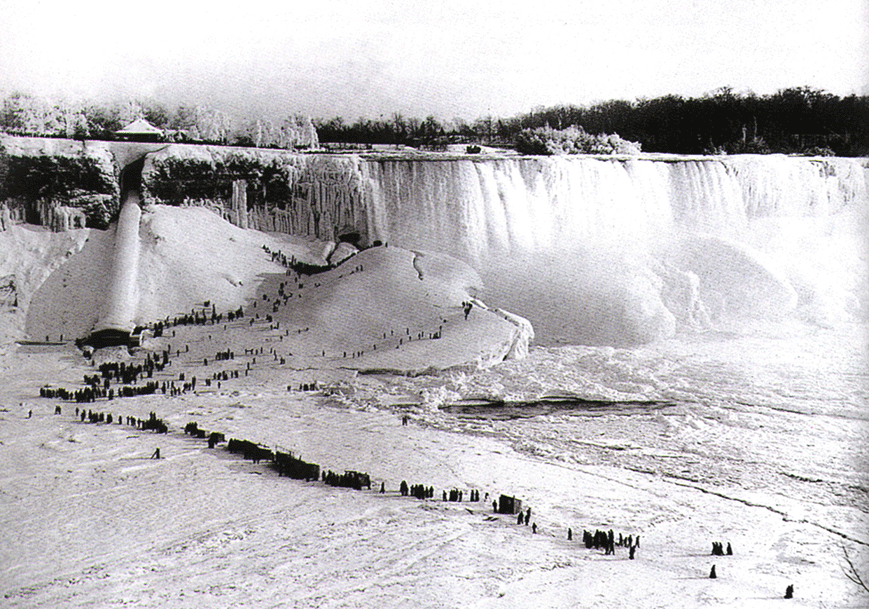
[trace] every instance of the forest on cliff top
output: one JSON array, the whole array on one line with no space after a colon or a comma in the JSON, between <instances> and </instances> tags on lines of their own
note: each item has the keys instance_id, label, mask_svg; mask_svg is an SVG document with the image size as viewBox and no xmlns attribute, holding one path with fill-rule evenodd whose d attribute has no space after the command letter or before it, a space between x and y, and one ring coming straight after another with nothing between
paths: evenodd
<instances>
[{"instance_id":1,"label":"forest on cliff top","mask_svg":"<svg viewBox=\"0 0 869 609\"><path fill-rule=\"evenodd\" d=\"M700 97L665 96L632 101L612 100L586 106L566 105L543 107L509 118L485 117L469 123L457 119L449 123L441 123L431 116L423 120L405 118L397 114L386 120L361 119L349 125L341 117L315 122L320 142L358 142L386 144L431 145L462 142L513 146L525 131L549 127L557 131L577 127L592 135L617 134L622 138L640 144L645 152L700 154L776 153L863 156L869 154L869 95L840 97L821 90L805 87L784 89L770 95L738 93L726 87Z\"/></svg>"},{"instance_id":2,"label":"forest on cliff top","mask_svg":"<svg viewBox=\"0 0 869 609\"><path fill-rule=\"evenodd\" d=\"M431 115L422 119L395 114L379 119L360 118L351 124L342 117L327 119L292 116L276 121L259 117L235 117L205 105L169 107L155 100L114 103L55 103L17 92L5 97L0 105L0 131L18 135L83 139L114 139L114 132L140 117L164 131L167 141L295 149L315 148L324 143L327 148L364 148L373 144L404 145L434 150L459 143L522 148L523 138L531 131L545 129L561 131L573 128L594 136L616 134L627 141L637 143L646 152L697 154L780 153L847 156L869 156L869 96L840 96L808 87L787 88L768 95L735 92L727 86L699 97L667 95L651 99L613 100L587 105L562 105L536 108L529 112L506 118L487 116L470 122L457 118L445 122Z\"/></svg>"}]
</instances>

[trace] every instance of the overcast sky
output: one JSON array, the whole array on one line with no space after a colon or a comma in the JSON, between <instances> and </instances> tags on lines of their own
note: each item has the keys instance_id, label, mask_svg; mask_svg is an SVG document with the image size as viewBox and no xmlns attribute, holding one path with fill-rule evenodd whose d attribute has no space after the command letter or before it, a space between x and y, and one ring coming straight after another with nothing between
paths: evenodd
<instances>
[{"instance_id":1,"label":"overcast sky","mask_svg":"<svg viewBox=\"0 0 869 609\"><path fill-rule=\"evenodd\" d=\"M763 94L787 87L808 85L840 95L869 93L869 0L526 0L522 2L315 0L304 2L247 0L195 2L157 0L142 2L0 0L0 93L19 91L55 98L153 98L168 104L203 103L235 113L303 113L316 117L375 118L400 112L407 116L474 119L484 115L509 116L537 106L659 96L664 94L699 95L723 86Z\"/></svg>"}]
</instances>

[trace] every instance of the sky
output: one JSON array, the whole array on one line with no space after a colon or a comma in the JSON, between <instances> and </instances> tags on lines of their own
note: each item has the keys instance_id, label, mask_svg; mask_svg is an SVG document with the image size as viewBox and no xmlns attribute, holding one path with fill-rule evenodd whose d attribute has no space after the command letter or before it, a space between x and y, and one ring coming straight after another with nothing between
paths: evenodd
<instances>
[{"instance_id":1,"label":"sky","mask_svg":"<svg viewBox=\"0 0 869 609\"><path fill-rule=\"evenodd\" d=\"M232 113L276 116L299 113L318 118L380 118L394 115L472 120L484 116L511 116L544 106L669 95L697 96L728 85L738 92L772 93L785 87L808 86L840 95L869 94L869 0L621 0L429 1L310 0L306 2L249 0L196 2L157 0L142 2L0 0L0 95L18 91L54 99L157 100L169 106L200 103Z\"/></svg>"}]
</instances>

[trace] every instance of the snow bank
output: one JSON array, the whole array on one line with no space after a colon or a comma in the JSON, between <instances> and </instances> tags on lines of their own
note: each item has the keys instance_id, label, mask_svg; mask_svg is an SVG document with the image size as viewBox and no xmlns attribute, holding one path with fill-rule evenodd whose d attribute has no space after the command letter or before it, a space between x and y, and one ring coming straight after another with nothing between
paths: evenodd
<instances>
[{"instance_id":1,"label":"snow bank","mask_svg":"<svg viewBox=\"0 0 869 609\"><path fill-rule=\"evenodd\" d=\"M308 265L325 267L333 246L316 240L239 229L202 207L151 206L141 213L134 199L125 205L116 231L93 231L87 245L46 278L26 310L28 334L33 338L65 336L68 340L106 329L130 331L134 325L143 325L202 309L205 302L221 313L243 307L250 317L260 316L256 327L238 323L226 337L228 349L260 348L266 314L279 326L266 331L266 341L286 341L280 346L293 357L286 366L417 373L460 366L480 367L525 354L534 334L526 320L498 311L490 311L480 300L465 321L461 304L477 297L483 282L470 266L443 254L410 251L394 247L379 247L358 252L328 272L297 278L272 259L262 246ZM195 360L213 357L212 344L200 355L197 347ZM288 329L306 331L283 337Z\"/></svg>"},{"instance_id":2,"label":"snow bank","mask_svg":"<svg viewBox=\"0 0 869 609\"><path fill-rule=\"evenodd\" d=\"M335 365L367 372L394 372L412 374L463 366L486 366L524 353L533 334L523 322L491 311L480 302L464 320L462 303L473 300L482 285L479 275L467 265L449 256L382 246L361 251L335 269L306 279L302 289L288 288L298 304L280 308L273 318L288 328L311 327L311 345L323 345L327 356L336 358ZM277 287L264 284L273 299Z\"/></svg>"},{"instance_id":3,"label":"snow bank","mask_svg":"<svg viewBox=\"0 0 869 609\"><path fill-rule=\"evenodd\" d=\"M14 284L17 306L4 308L0 313L0 346L24 337L29 313L41 318L45 312L46 322L50 316L52 323L37 324L32 335L44 339L46 334L51 334L55 341L61 332L69 336L75 335L69 324L77 321L67 316L69 311L63 306L50 313L37 306L41 299L39 292L45 281L72 259L78 257L84 249L90 250L103 232L86 229L55 233L44 228L30 225L11 225L4 231L0 231L0 277L9 277ZM76 279L84 289L75 297L87 300L89 296L87 292L88 275L86 271ZM96 258L91 258L89 268L99 271L101 262Z\"/></svg>"}]
</instances>

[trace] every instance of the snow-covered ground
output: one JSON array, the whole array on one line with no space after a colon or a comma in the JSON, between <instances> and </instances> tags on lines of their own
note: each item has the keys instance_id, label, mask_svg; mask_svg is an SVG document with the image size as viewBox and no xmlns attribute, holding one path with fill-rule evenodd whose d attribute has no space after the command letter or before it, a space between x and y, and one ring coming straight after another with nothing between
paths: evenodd
<instances>
[{"instance_id":1,"label":"snow-covered ground","mask_svg":"<svg viewBox=\"0 0 869 609\"><path fill-rule=\"evenodd\" d=\"M36 398L45 383L75 389L94 369L72 345L4 345L0 359L0 605L14 607L865 607L869 597L844 576L844 549L868 572L866 354L864 325L795 335L789 339L709 333L630 350L573 347L531 350L530 358L476 370L509 347L517 326L478 305L465 321L461 303L476 294L477 277L448 260L391 247L367 250L327 273L297 282L263 252L262 245L315 258L316 244L213 224L210 211L157 209L145 213L143 240L140 311L173 316L212 298L219 313L244 302L244 320L203 326L176 326L144 345L158 353L171 348L171 364L154 378L162 383L198 376L196 392L98 401L85 407L119 416L145 418L153 411L171 426L165 437L122 424L86 424L75 417L75 403ZM23 257L2 267L22 274L28 322L53 336L98 306L63 291L79 277L69 266L111 244L111 233L95 231L58 235L15 227L0 238ZM287 450L326 469L363 471L372 475L373 490L355 491L290 480L181 432L189 420L205 429ZM642 537L635 561L620 547L614 557L581 546L582 530L607 529ZM510 516L492 514L491 500L501 493L516 495L531 509L537 535ZM419 370L439 359L448 372L415 377L363 374L374 369ZM435 487L435 499L422 501L398 495L400 481ZM488 501L444 503L441 492L478 489ZM530 406L522 402L545 395L607 400ZM24 311L5 313L7 336L22 336ZM206 387L204 380L221 371L239 371L239 377ZM733 544L734 556L710 556L713 541ZM297 304L274 306L282 282ZM514 400L508 407L460 406L491 399ZM298 392L299 384L315 381L326 389ZM234 350L235 359L214 362L217 351ZM795 585L795 599L783 600L787 584ZM163 459L148 459L158 446Z\"/></svg>"},{"instance_id":2,"label":"snow-covered ground","mask_svg":"<svg viewBox=\"0 0 869 609\"><path fill-rule=\"evenodd\" d=\"M50 400L9 405L1 412L2 506L0 513L0 577L6 606L317 607L397 606L448 607L609 607L776 606L789 582L796 586L796 599L785 606L861 607L865 600L842 574L842 546L856 546L836 533L860 536L858 523L839 522L832 533L810 519L786 518L761 490L734 497L728 487L626 467L616 455L603 464L513 448L511 439L492 425L452 432L417 411L405 427L396 413L324 406L319 398L257 388L170 398L144 397L97 404L101 410L145 419L152 410L169 422L173 432L164 437L122 425L80 423L68 403L57 416ZM194 419L202 428L291 450L304 459L337 471L352 469L372 474L374 490L355 491L287 479L178 431ZM677 427L685 412L619 413L613 409L583 420L600 436L575 439L613 453L634 453L641 446L614 447L628 435L656 431L650 420L667 417ZM502 492L519 496L531 507L538 534L516 524L514 517L493 515L490 503L443 503L442 489L479 489L491 498ZM635 561L620 547L614 557L581 546L581 530L600 528L642 537ZM419 501L396 493L401 480L435 486L435 500ZM729 437L697 421L689 434L674 433L673 446L690 434L734 448ZM544 416L511 426L515 433L530 425L554 431L559 417ZM710 557L711 541L731 542L734 556ZM60 366L64 356L47 353L32 357ZM660 448L654 459L680 458ZM728 475L733 459L720 468L717 475ZM160 446L162 460L147 459ZM566 541L567 527L572 527L575 541ZM714 563L719 579L707 578ZM377 493L382 481L388 493ZM619 429L603 430L618 421Z\"/></svg>"}]
</instances>

